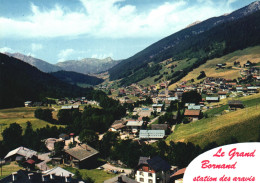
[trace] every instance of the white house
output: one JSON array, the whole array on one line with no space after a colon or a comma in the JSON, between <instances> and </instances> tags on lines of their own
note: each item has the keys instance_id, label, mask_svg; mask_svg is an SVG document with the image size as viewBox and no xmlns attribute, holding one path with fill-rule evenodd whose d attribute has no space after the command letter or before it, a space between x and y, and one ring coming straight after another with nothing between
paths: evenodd
<instances>
[{"instance_id":1,"label":"white house","mask_svg":"<svg viewBox=\"0 0 260 183\"><path fill-rule=\"evenodd\" d=\"M170 178L170 172L171 166L164 160L158 156L152 158L144 157L140 157L138 165L136 169L135 179L137 182L144 183L154 183L158 182L165 183L169 182Z\"/></svg>"}]
</instances>

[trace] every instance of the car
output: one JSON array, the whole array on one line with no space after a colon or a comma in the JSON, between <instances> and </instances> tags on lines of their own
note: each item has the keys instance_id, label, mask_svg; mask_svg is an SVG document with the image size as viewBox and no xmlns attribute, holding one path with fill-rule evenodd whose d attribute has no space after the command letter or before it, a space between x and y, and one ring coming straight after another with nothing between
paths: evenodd
<instances>
[{"instance_id":1,"label":"car","mask_svg":"<svg viewBox=\"0 0 260 183\"><path fill-rule=\"evenodd\" d=\"M96 168L99 170L103 170L105 168L101 166L101 167Z\"/></svg>"}]
</instances>

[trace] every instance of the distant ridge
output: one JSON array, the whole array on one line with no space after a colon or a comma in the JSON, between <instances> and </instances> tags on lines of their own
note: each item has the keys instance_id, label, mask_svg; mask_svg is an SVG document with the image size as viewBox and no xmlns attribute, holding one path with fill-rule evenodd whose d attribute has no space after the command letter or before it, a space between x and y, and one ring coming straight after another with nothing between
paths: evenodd
<instances>
[{"instance_id":1,"label":"distant ridge","mask_svg":"<svg viewBox=\"0 0 260 183\"><path fill-rule=\"evenodd\" d=\"M33 66L34 66L43 72L54 72L62 70L63 69L55 65L53 65L47 62L37 58L35 58L31 56L27 56L20 53L10 53L6 52L5 54L18 59L23 61Z\"/></svg>"},{"instance_id":2,"label":"distant ridge","mask_svg":"<svg viewBox=\"0 0 260 183\"><path fill-rule=\"evenodd\" d=\"M104 72L116 65L121 61L116 61L111 58L112 57L108 57L104 59L89 58L85 58L81 60L70 60L62 62L59 62L55 65L67 71L72 71L85 74L90 74Z\"/></svg>"}]
</instances>

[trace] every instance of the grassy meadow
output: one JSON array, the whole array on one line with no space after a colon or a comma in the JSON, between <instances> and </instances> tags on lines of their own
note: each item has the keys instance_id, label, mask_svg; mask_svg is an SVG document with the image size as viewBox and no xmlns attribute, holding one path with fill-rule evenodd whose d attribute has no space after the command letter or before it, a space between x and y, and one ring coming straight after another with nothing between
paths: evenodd
<instances>
[{"instance_id":1,"label":"grassy meadow","mask_svg":"<svg viewBox=\"0 0 260 183\"><path fill-rule=\"evenodd\" d=\"M178 142L191 142L200 146L203 147L209 143L215 141L220 144L228 140L232 137L234 137L240 142L256 141L258 137L259 133L260 123L260 106L257 104L260 104L260 94L257 94L239 98L243 103L246 107L246 108L222 114L223 115L212 117L206 118L187 124L182 124L176 125L175 131L167 138L167 142L171 141ZM226 108L227 110L227 106L224 102L224 105L218 108L207 111L209 116L213 116L216 114L221 114Z\"/></svg>"},{"instance_id":2,"label":"grassy meadow","mask_svg":"<svg viewBox=\"0 0 260 183\"><path fill-rule=\"evenodd\" d=\"M0 112L0 124L2 127L2 132L5 128L9 127L10 124L15 122L19 124L24 130L26 126L26 122L31 122L34 130L36 129L45 127L46 125L53 126L54 126L54 125L49 123L45 121L38 119L34 117L34 111L37 109L34 107L27 107L29 108L23 107L19 107L17 108L1 109ZM0 133L0 140L2 140L2 136ZM59 127L63 125L55 125L55 127L56 126Z\"/></svg>"}]
</instances>

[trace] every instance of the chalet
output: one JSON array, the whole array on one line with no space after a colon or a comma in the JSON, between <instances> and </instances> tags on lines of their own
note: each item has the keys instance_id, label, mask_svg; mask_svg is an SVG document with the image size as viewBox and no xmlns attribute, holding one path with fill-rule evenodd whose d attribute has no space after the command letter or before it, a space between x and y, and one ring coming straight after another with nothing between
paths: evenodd
<instances>
[{"instance_id":1,"label":"chalet","mask_svg":"<svg viewBox=\"0 0 260 183\"><path fill-rule=\"evenodd\" d=\"M214 102L219 102L219 97L206 97L206 101L209 103Z\"/></svg>"},{"instance_id":2,"label":"chalet","mask_svg":"<svg viewBox=\"0 0 260 183\"><path fill-rule=\"evenodd\" d=\"M220 100L223 99L225 99L227 96L227 92L225 91L219 91L218 93Z\"/></svg>"},{"instance_id":3,"label":"chalet","mask_svg":"<svg viewBox=\"0 0 260 183\"><path fill-rule=\"evenodd\" d=\"M183 179L186 169L187 168L182 168L184 169L181 169L174 173L174 174L170 176L171 182L176 183L183 183Z\"/></svg>"},{"instance_id":4,"label":"chalet","mask_svg":"<svg viewBox=\"0 0 260 183\"><path fill-rule=\"evenodd\" d=\"M124 131L122 130L126 127L125 123L126 125L126 121L118 120L116 120L111 126L108 131L119 132Z\"/></svg>"},{"instance_id":5,"label":"chalet","mask_svg":"<svg viewBox=\"0 0 260 183\"><path fill-rule=\"evenodd\" d=\"M139 139L155 140L162 139L165 137L165 130L140 130L139 135Z\"/></svg>"},{"instance_id":6,"label":"chalet","mask_svg":"<svg viewBox=\"0 0 260 183\"><path fill-rule=\"evenodd\" d=\"M242 102L238 100L232 100L228 101L228 103L230 110L235 110L239 108L244 108L244 106Z\"/></svg>"},{"instance_id":7,"label":"chalet","mask_svg":"<svg viewBox=\"0 0 260 183\"><path fill-rule=\"evenodd\" d=\"M67 150L65 151L64 162L64 163L77 168L89 168L93 166L95 166L98 154L99 154L99 152L93 148L86 144L80 144L75 147Z\"/></svg>"},{"instance_id":8,"label":"chalet","mask_svg":"<svg viewBox=\"0 0 260 183\"><path fill-rule=\"evenodd\" d=\"M31 107L32 105L32 101L28 101L24 102L25 107Z\"/></svg>"},{"instance_id":9,"label":"chalet","mask_svg":"<svg viewBox=\"0 0 260 183\"><path fill-rule=\"evenodd\" d=\"M126 126L128 129L129 130L133 133L137 133L142 127L143 125L143 121L128 121L126 125Z\"/></svg>"},{"instance_id":10,"label":"chalet","mask_svg":"<svg viewBox=\"0 0 260 183\"><path fill-rule=\"evenodd\" d=\"M17 161L21 161L23 159L27 160L30 159L36 160L38 159L37 154L37 152L33 150L23 147L19 147L9 152L4 158L6 162Z\"/></svg>"},{"instance_id":11,"label":"chalet","mask_svg":"<svg viewBox=\"0 0 260 183\"><path fill-rule=\"evenodd\" d=\"M243 91L243 87L239 85L236 87L236 91L238 92L242 92Z\"/></svg>"},{"instance_id":12,"label":"chalet","mask_svg":"<svg viewBox=\"0 0 260 183\"><path fill-rule=\"evenodd\" d=\"M216 65L216 68L219 69L224 69L226 65L225 63L223 64L220 63Z\"/></svg>"},{"instance_id":13,"label":"chalet","mask_svg":"<svg viewBox=\"0 0 260 183\"><path fill-rule=\"evenodd\" d=\"M171 166L164 160L158 156L152 158L144 157L140 157L138 165L136 169L135 178L135 180L139 182L150 183L156 183L158 182L165 183L169 182L170 178L170 172Z\"/></svg>"},{"instance_id":14,"label":"chalet","mask_svg":"<svg viewBox=\"0 0 260 183\"><path fill-rule=\"evenodd\" d=\"M42 172L44 175L48 175L63 176L67 177L71 176L74 176L74 174L60 167L56 167Z\"/></svg>"},{"instance_id":15,"label":"chalet","mask_svg":"<svg viewBox=\"0 0 260 183\"><path fill-rule=\"evenodd\" d=\"M188 117L189 121L194 121L198 120L201 116L201 110L190 110L186 109L184 115L186 117Z\"/></svg>"},{"instance_id":16,"label":"chalet","mask_svg":"<svg viewBox=\"0 0 260 183\"><path fill-rule=\"evenodd\" d=\"M258 93L258 91L259 87L255 86L249 86L251 87L247 87L248 91L248 93Z\"/></svg>"},{"instance_id":17,"label":"chalet","mask_svg":"<svg viewBox=\"0 0 260 183\"><path fill-rule=\"evenodd\" d=\"M188 108L188 110L201 110L201 106L199 105L189 105Z\"/></svg>"},{"instance_id":18,"label":"chalet","mask_svg":"<svg viewBox=\"0 0 260 183\"><path fill-rule=\"evenodd\" d=\"M158 112L159 114L162 110L163 106L163 104L153 104L152 106L154 111Z\"/></svg>"},{"instance_id":19,"label":"chalet","mask_svg":"<svg viewBox=\"0 0 260 183\"><path fill-rule=\"evenodd\" d=\"M37 183L56 182L61 182L80 183L84 183L84 181L72 178L72 176L71 175L67 176L57 175L52 174L46 175L42 173L26 171L27 170L20 170L16 172L15 172L0 180L1 183L8 183L12 182L19 183Z\"/></svg>"},{"instance_id":20,"label":"chalet","mask_svg":"<svg viewBox=\"0 0 260 183\"><path fill-rule=\"evenodd\" d=\"M168 124L151 124L151 129L154 130L165 130L165 132L168 128Z\"/></svg>"}]
</instances>

